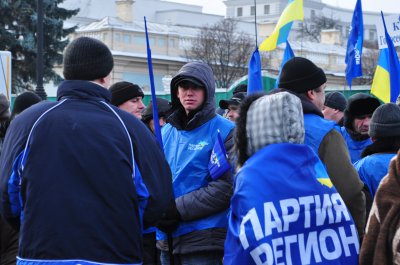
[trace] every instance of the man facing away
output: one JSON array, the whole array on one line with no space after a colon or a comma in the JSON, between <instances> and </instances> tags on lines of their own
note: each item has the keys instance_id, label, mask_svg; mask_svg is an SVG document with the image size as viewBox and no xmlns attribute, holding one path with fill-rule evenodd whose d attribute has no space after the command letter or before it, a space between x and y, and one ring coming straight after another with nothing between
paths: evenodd
<instances>
[{"instance_id":1,"label":"man facing away","mask_svg":"<svg viewBox=\"0 0 400 265\"><path fill-rule=\"evenodd\" d=\"M301 99L304 116L305 138L304 143L311 147L325 165L329 176L333 184L343 199L355 222L360 238L363 234L365 219L365 196L362 191L363 185L355 169L351 163L345 143L340 133L340 129L335 122L326 120L323 117L322 111L325 100L324 92L327 80L324 71L308 59L300 57L295 57L286 62L282 69L280 78L279 87L297 95ZM276 92L283 90L279 89Z\"/></svg>"},{"instance_id":2,"label":"man facing away","mask_svg":"<svg viewBox=\"0 0 400 265\"><path fill-rule=\"evenodd\" d=\"M170 171L163 154L154 138L140 120L110 104L111 95L108 90L113 64L113 57L108 47L98 40L86 37L73 40L66 49L63 62L65 81L60 84L57 93L57 102L45 102L34 106L17 116L9 127L0 161L0 172L2 215L15 227L20 229L18 264L36 264L47 262L54 264L142 264L142 244L141 237L142 225L146 227L155 223L165 211L167 205L173 202Z\"/></svg>"},{"instance_id":3,"label":"man facing away","mask_svg":"<svg viewBox=\"0 0 400 265\"><path fill-rule=\"evenodd\" d=\"M344 117L344 111L346 107L347 103L347 101L343 94L339 92L330 92L332 93L327 93L325 96L325 101L324 106L322 112L324 116L325 119L335 121L339 126L343 126Z\"/></svg>"},{"instance_id":4,"label":"man facing away","mask_svg":"<svg viewBox=\"0 0 400 265\"><path fill-rule=\"evenodd\" d=\"M165 153L173 175L173 188L176 199L176 208L159 224L168 223L174 220L179 224L173 235L173 251L180 264L202 264L207 265L222 264L222 260L227 226L227 213L232 193L232 181L229 171L218 179L211 179L208 167L212 150L217 139L218 129L227 150L231 150L233 143L232 131L235 124L215 113L215 82L212 70L207 64L200 62L190 62L183 66L171 82L171 96L173 113L167 118L168 123L163 127L162 132ZM166 236L159 233L157 245L162 251L161 256L162 265L170 264L167 252ZM169 208L173 209L174 204Z\"/></svg>"}]
</instances>

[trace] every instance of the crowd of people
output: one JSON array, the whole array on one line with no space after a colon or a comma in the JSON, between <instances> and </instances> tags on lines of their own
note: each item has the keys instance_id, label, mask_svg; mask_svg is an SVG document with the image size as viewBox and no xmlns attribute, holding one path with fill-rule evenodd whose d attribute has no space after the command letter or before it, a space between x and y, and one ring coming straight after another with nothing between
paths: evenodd
<instances>
[{"instance_id":1,"label":"crowd of people","mask_svg":"<svg viewBox=\"0 0 400 265\"><path fill-rule=\"evenodd\" d=\"M323 70L306 58L295 57L286 62L281 71L278 88L266 93L247 94L247 85L240 85L234 90L231 98L215 102L215 78L209 65L196 61L185 64L172 78L170 87L171 101L157 97L159 121L153 121L153 103L143 104L144 92L138 85L125 81L110 84L113 60L110 49L98 39L80 37L71 42L64 51L63 68L64 81L58 87L56 102L42 101L33 92L25 92L17 96L10 113L10 103L4 95L0 95L0 205L1 264L37 265L42 264L145 264L149 265L282 264L400 264L400 207L398 192L400 184L400 161L396 156L400 146L400 107L392 103L383 104L370 94L356 93L347 100L341 92L325 93L327 80ZM231 167L217 176L210 175L210 157L220 140ZM162 144L155 137L155 122L161 126Z\"/></svg>"}]
</instances>

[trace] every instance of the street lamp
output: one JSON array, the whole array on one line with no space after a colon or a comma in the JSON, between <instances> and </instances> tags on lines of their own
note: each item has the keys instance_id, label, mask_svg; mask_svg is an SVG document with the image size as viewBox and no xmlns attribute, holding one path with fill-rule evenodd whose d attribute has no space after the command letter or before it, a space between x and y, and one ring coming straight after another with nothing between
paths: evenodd
<instances>
[{"instance_id":1,"label":"street lamp","mask_svg":"<svg viewBox=\"0 0 400 265\"><path fill-rule=\"evenodd\" d=\"M35 91L38 96L42 98L42 100L46 100L47 99L47 95L44 89L43 84L43 0L37 0L37 49L36 68L37 86Z\"/></svg>"}]
</instances>

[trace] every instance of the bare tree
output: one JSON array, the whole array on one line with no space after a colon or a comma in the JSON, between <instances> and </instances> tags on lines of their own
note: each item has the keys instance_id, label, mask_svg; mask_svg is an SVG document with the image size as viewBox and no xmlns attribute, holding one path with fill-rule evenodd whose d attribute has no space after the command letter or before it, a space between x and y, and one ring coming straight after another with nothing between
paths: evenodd
<instances>
[{"instance_id":1,"label":"bare tree","mask_svg":"<svg viewBox=\"0 0 400 265\"><path fill-rule=\"evenodd\" d=\"M253 37L243 32L237 32L237 22L232 19L223 19L215 24L203 27L196 38L192 42L192 46L184 51L188 60L196 60L205 62L212 68L215 76L218 87L228 87L237 79L247 74L247 69L248 63L252 50L255 46Z\"/></svg>"},{"instance_id":2,"label":"bare tree","mask_svg":"<svg viewBox=\"0 0 400 265\"><path fill-rule=\"evenodd\" d=\"M308 21L304 21L303 26L303 32L302 37L311 41L320 42L320 39L321 31L325 29L331 29L335 28L338 24L339 21L332 18L330 18L323 16L315 16L314 18Z\"/></svg>"}]
</instances>

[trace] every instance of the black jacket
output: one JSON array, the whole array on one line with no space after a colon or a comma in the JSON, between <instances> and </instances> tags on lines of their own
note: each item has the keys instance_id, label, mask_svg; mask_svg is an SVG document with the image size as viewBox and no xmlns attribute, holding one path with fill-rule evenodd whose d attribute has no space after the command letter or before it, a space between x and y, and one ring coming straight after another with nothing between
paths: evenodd
<instances>
[{"instance_id":1,"label":"black jacket","mask_svg":"<svg viewBox=\"0 0 400 265\"><path fill-rule=\"evenodd\" d=\"M21 222L19 256L24 259L47 260L75 259L109 263L140 263L142 255L140 203L149 194L147 206L144 213L144 225L154 224L165 211L168 204L173 200L170 169L155 139L142 123L132 115L108 104L112 95L108 90L94 83L85 81L63 81L58 90L58 102L46 102L37 104L22 113L14 119L8 130L0 160L0 174L2 215L12 224L18 228L20 219L10 202L13 197L8 184L14 162L25 147L30 132L36 122L29 142L26 162L22 173L20 190L23 206L23 218ZM133 179L132 150L135 162L141 174L142 182L137 172Z\"/></svg>"}]
</instances>

